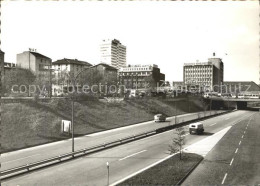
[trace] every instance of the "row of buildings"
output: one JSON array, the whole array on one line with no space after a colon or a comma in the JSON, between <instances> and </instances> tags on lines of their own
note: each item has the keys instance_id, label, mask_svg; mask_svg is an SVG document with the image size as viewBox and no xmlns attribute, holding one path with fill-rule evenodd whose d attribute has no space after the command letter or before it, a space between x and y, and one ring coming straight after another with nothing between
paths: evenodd
<instances>
[{"instance_id":1,"label":"row of buildings","mask_svg":"<svg viewBox=\"0 0 260 186\"><path fill-rule=\"evenodd\" d=\"M119 40L113 39L115 40L103 40L100 46L101 61L96 66L86 61L82 61L77 59L71 59L65 58L54 61L51 58L37 52L33 49L17 54L16 63L9 63L5 62L3 68L3 73L7 73L17 68L22 69L28 69L40 80L47 83L51 89L52 95L56 95L65 91L63 90L73 88L74 84L79 84L79 86L101 83L105 84L122 85L129 89L136 88L146 88L150 86L154 86L165 81L165 75L160 72L160 68L156 64L138 65L126 65L126 47L121 44ZM4 62L4 53L1 52L3 60Z\"/></svg>"},{"instance_id":2,"label":"row of buildings","mask_svg":"<svg viewBox=\"0 0 260 186\"><path fill-rule=\"evenodd\" d=\"M103 40L100 46L100 63L94 65L86 61L82 61L77 59L71 59L65 58L54 61L51 58L39 53L32 49L30 49L17 55L16 63L8 63L6 62L1 65L1 72L5 74L16 68L28 69L37 77L42 81L49 82L53 95L72 87L72 79L77 78L76 83L78 83L82 86L85 84L93 84L98 83L118 85L123 85L128 89L146 89L152 87L159 87L165 80L165 74L161 73L160 68L156 64L138 65L127 65L126 58L126 46L122 45L120 41L115 39L112 40L109 39ZM208 58L208 61L204 62L184 63L183 68L183 81L179 82L174 82L170 85L178 89L182 89L198 91L205 91L212 90L216 92L220 92L223 85L227 85L229 87L236 87L242 84L245 84L245 82L224 82L224 65L222 59L215 56L214 52L212 57ZM246 82L248 84L255 90L260 90L259 86L253 82ZM1 50L1 61L4 61L4 54Z\"/></svg>"}]
</instances>

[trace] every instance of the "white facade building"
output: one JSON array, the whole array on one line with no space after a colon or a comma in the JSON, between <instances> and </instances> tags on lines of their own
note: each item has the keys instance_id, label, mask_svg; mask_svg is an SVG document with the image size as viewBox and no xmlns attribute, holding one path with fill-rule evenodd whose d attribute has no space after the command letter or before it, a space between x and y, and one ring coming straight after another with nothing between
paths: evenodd
<instances>
[{"instance_id":1,"label":"white facade building","mask_svg":"<svg viewBox=\"0 0 260 186\"><path fill-rule=\"evenodd\" d=\"M54 72L54 79L52 87L52 94L57 96L58 94L58 97L60 93L63 93L71 89L72 89L72 87L71 80L72 80L78 75L77 81L78 80L83 77L79 75L84 75L83 74L82 72L85 71L83 70L92 66L93 65L87 62L74 59L69 59L65 58L56 61L52 63L52 68Z\"/></svg>"},{"instance_id":2,"label":"white facade building","mask_svg":"<svg viewBox=\"0 0 260 186\"><path fill-rule=\"evenodd\" d=\"M106 39L108 40L103 40L100 46L101 62L101 63L105 63L110 65L118 69L126 66L126 46L122 45L119 40L113 39L115 40Z\"/></svg>"}]
</instances>

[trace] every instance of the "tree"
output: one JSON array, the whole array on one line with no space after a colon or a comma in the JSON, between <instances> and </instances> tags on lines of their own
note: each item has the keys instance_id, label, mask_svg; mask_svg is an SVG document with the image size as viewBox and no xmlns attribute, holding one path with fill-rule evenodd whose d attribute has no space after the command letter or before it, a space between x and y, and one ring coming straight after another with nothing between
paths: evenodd
<instances>
[{"instance_id":1,"label":"tree","mask_svg":"<svg viewBox=\"0 0 260 186\"><path fill-rule=\"evenodd\" d=\"M8 94L11 94L13 90L12 91L13 86L20 87L22 87L26 89L27 90L21 90L28 93L29 85L32 85L36 79L36 77L30 70L26 69L18 68L19 67L12 69L9 71L5 73L4 80L4 84L5 88L4 92Z\"/></svg>"},{"instance_id":2,"label":"tree","mask_svg":"<svg viewBox=\"0 0 260 186\"><path fill-rule=\"evenodd\" d=\"M169 144L169 149L168 149L170 153L171 154L179 152L180 158L181 161L182 159L182 152L183 146L185 143L185 131L183 127L179 127L178 129L177 127L174 133L174 136L172 140L172 144L170 146ZM175 136L176 135L178 136Z\"/></svg>"}]
</instances>

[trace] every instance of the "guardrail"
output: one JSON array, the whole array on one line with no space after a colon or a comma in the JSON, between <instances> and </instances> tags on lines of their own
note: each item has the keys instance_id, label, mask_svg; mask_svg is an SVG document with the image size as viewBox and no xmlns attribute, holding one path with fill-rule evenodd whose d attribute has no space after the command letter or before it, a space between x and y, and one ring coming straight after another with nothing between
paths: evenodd
<instances>
[{"instance_id":1,"label":"guardrail","mask_svg":"<svg viewBox=\"0 0 260 186\"><path fill-rule=\"evenodd\" d=\"M214 115L206 116L202 118L193 119L191 120L172 125L149 131L119 139L118 140L106 143L83 149L77 151L64 154L51 158L28 164L14 168L2 171L1 172L0 176L1 180L9 178L30 171L50 165L78 157L88 154L96 152L109 148L116 146L133 141L139 139L154 135L160 133L179 127L186 125L191 122L194 122L200 120L209 118L215 116L221 115L230 112L228 111L226 112L218 113Z\"/></svg>"},{"instance_id":2,"label":"guardrail","mask_svg":"<svg viewBox=\"0 0 260 186\"><path fill-rule=\"evenodd\" d=\"M147 132L129 136L124 138L119 139L115 141L110 142L101 144L99 145L88 148L83 149L73 152L68 153L51 158L28 164L14 168L3 171L0 173L1 179L5 179L16 175L39 168L52 164L56 163L73 158L99 151L108 148L115 146L142 138L156 134L155 130Z\"/></svg>"}]
</instances>

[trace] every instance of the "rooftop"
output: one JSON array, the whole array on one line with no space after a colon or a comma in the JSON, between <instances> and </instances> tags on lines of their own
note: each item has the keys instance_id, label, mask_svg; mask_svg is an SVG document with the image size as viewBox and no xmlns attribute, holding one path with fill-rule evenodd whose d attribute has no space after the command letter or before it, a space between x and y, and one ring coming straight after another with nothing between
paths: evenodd
<instances>
[{"instance_id":1,"label":"rooftop","mask_svg":"<svg viewBox=\"0 0 260 186\"><path fill-rule=\"evenodd\" d=\"M82 65L91 66L93 65L85 61L81 61L76 59L71 59L63 58L65 59L61 59L54 62L51 64L55 65L58 64L56 65L63 64L73 64Z\"/></svg>"},{"instance_id":2,"label":"rooftop","mask_svg":"<svg viewBox=\"0 0 260 186\"><path fill-rule=\"evenodd\" d=\"M184 63L184 66L190 66L203 65L213 65L212 62L197 62L195 63Z\"/></svg>"},{"instance_id":3,"label":"rooftop","mask_svg":"<svg viewBox=\"0 0 260 186\"><path fill-rule=\"evenodd\" d=\"M92 66L95 67L101 65L105 67L110 70L116 70L118 69L114 67L105 63L99 63L99 64Z\"/></svg>"},{"instance_id":4,"label":"rooftop","mask_svg":"<svg viewBox=\"0 0 260 186\"><path fill-rule=\"evenodd\" d=\"M36 52L29 52L32 54L36 57L43 58L52 59L48 57Z\"/></svg>"}]
</instances>

